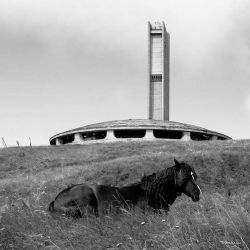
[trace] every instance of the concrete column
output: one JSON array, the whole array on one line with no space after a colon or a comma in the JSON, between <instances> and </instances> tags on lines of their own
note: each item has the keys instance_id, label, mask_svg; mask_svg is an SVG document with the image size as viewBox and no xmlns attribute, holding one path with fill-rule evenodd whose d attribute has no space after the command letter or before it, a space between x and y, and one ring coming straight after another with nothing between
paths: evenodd
<instances>
[{"instance_id":1,"label":"concrete column","mask_svg":"<svg viewBox=\"0 0 250 250\"><path fill-rule=\"evenodd\" d=\"M157 138L154 137L153 130L146 130L146 133L143 139L149 140L153 140Z\"/></svg>"},{"instance_id":2,"label":"concrete column","mask_svg":"<svg viewBox=\"0 0 250 250\"><path fill-rule=\"evenodd\" d=\"M117 139L114 135L114 131L113 130L109 130L108 129L107 134L105 138L105 140L108 140L113 141Z\"/></svg>"},{"instance_id":3,"label":"concrete column","mask_svg":"<svg viewBox=\"0 0 250 250\"><path fill-rule=\"evenodd\" d=\"M217 140L218 138L218 136L214 135L213 135L210 140Z\"/></svg>"},{"instance_id":4,"label":"concrete column","mask_svg":"<svg viewBox=\"0 0 250 250\"><path fill-rule=\"evenodd\" d=\"M77 143L83 143L84 140L81 133L75 133L74 135L74 139L73 143L79 144Z\"/></svg>"},{"instance_id":5,"label":"concrete column","mask_svg":"<svg viewBox=\"0 0 250 250\"><path fill-rule=\"evenodd\" d=\"M183 131L183 136L181 140L184 141L190 141L191 139L191 133L187 131L185 131L184 133Z\"/></svg>"},{"instance_id":6,"label":"concrete column","mask_svg":"<svg viewBox=\"0 0 250 250\"><path fill-rule=\"evenodd\" d=\"M56 138L56 145L62 145L63 143L62 139L60 138Z\"/></svg>"}]
</instances>

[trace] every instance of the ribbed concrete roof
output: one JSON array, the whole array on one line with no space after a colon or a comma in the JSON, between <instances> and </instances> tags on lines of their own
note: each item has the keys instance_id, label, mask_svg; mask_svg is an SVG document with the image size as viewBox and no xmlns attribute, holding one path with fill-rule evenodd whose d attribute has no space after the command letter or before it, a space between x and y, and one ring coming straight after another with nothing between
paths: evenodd
<instances>
[{"instance_id":1,"label":"ribbed concrete roof","mask_svg":"<svg viewBox=\"0 0 250 250\"><path fill-rule=\"evenodd\" d=\"M70 130L57 134L50 138L50 141L58 137L62 136L76 133L81 132L86 132L95 130L96 131L104 130L121 129L157 129L176 130L180 131L201 132L207 134L211 134L224 137L230 139L232 139L231 138L223 134L208 130L204 128L192 125L177 122L169 121L158 120L136 119L131 119L127 120L117 120L104 122L88 125L74 129Z\"/></svg>"}]
</instances>

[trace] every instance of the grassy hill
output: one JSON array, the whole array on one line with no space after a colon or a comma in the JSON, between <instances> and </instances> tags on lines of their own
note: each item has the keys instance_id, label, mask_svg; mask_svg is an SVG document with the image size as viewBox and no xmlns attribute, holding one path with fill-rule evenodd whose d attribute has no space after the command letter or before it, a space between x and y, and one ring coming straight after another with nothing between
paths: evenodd
<instances>
[{"instance_id":1,"label":"grassy hill","mask_svg":"<svg viewBox=\"0 0 250 250\"><path fill-rule=\"evenodd\" d=\"M0 249L169 249L230 249L249 249L250 245L250 139L239 141L180 142L137 142L84 145L68 145L57 147L34 147L8 148L0 149ZM108 216L102 219L92 217L76 220L65 218L52 218L47 212L48 203L55 197L57 193L72 183L102 183L120 186L138 181L144 173L148 174L161 169L172 166L174 158L187 162L194 167L199 177L198 183L203 192L201 202L194 203L184 195L178 198L168 214L155 214L148 211L144 215L140 210L127 211L118 216Z\"/></svg>"}]
</instances>

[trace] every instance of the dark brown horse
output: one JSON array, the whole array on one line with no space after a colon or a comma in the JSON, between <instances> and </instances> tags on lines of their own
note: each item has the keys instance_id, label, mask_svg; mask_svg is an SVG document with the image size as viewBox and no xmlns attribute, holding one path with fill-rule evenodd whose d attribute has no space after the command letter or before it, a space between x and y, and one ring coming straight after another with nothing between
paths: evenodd
<instances>
[{"instance_id":1,"label":"dark brown horse","mask_svg":"<svg viewBox=\"0 0 250 250\"><path fill-rule=\"evenodd\" d=\"M80 184L74 185L63 190L56 196L55 200L50 203L49 207L49 211L54 212L62 212L75 217L80 217L87 213L94 213L96 216L104 213L108 211L113 207L128 207L137 205L141 207L146 204L154 209L161 209L168 210L170 205L172 205L177 197L183 193L192 198L193 201L199 201L200 189L196 183L197 176L193 168L189 165L183 162L180 163L175 159L175 165L172 167L143 177L140 182L130 185L122 187L117 187L102 185L95 185L91 186L86 184Z\"/></svg>"},{"instance_id":2,"label":"dark brown horse","mask_svg":"<svg viewBox=\"0 0 250 250\"><path fill-rule=\"evenodd\" d=\"M183 193L192 198L193 201L199 201L200 192L200 188L196 183L197 175L193 167L183 162L179 163L175 158L175 165L162 171L159 171L148 176L144 176L141 180L141 187L146 190L146 194L148 201L148 205L156 209L163 209L168 210L171 204L173 204L177 197Z\"/></svg>"}]
</instances>

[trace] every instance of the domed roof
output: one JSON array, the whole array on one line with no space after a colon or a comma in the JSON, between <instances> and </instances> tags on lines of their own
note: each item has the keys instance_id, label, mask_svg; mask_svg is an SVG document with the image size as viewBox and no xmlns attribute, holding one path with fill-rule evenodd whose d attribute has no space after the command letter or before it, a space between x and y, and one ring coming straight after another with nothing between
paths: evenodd
<instances>
[{"instance_id":1,"label":"domed roof","mask_svg":"<svg viewBox=\"0 0 250 250\"><path fill-rule=\"evenodd\" d=\"M92 131L112 130L125 129L158 129L169 130L184 131L197 132L201 132L205 134L211 134L223 137L227 139L231 139L231 138L223 134L218 133L214 131L208 130L204 128L197 126L171 121L158 120L138 119L129 119L127 120L116 120L98 123L88 125L70 130L57 134L50 138L50 141L58 137L71 134Z\"/></svg>"}]
</instances>

